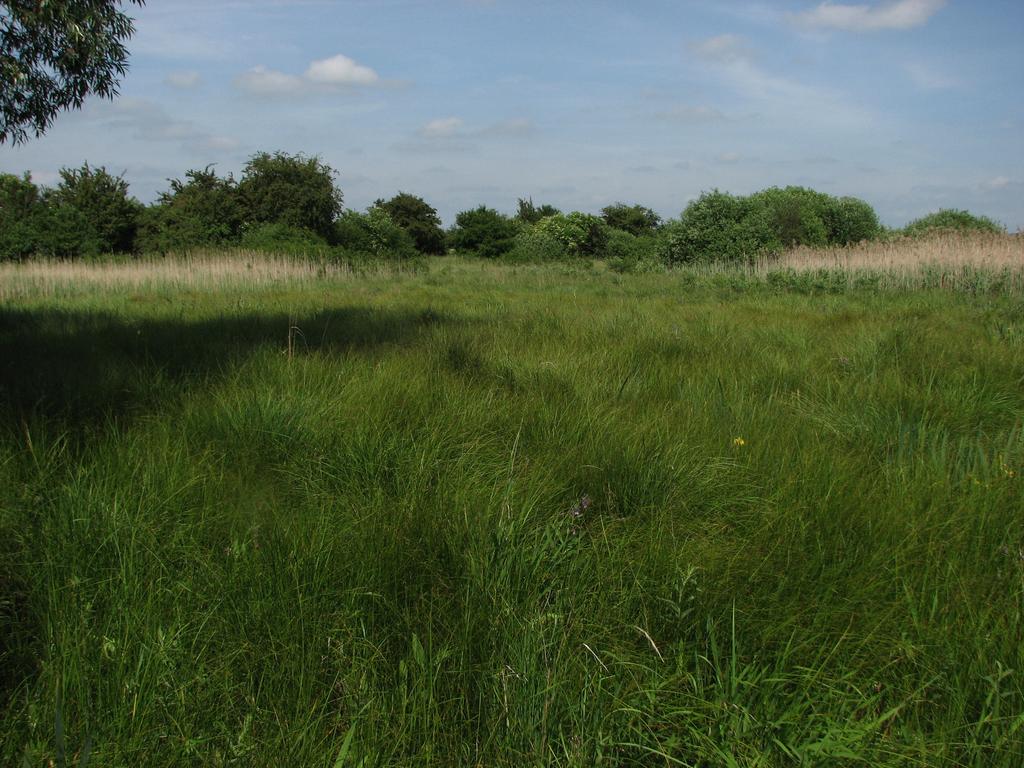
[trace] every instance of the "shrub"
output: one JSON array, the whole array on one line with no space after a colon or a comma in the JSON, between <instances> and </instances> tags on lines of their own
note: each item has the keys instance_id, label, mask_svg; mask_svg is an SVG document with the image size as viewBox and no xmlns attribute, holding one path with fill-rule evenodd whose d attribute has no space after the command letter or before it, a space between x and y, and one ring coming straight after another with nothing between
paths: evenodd
<instances>
[{"instance_id":1,"label":"shrub","mask_svg":"<svg viewBox=\"0 0 1024 768\"><path fill-rule=\"evenodd\" d=\"M739 197L715 190L704 194L688 205L679 221L669 223L662 229L658 239L657 252L660 259L667 264L679 264L718 261L742 262L779 251L781 246L767 206L755 203L750 197Z\"/></svg>"},{"instance_id":2,"label":"shrub","mask_svg":"<svg viewBox=\"0 0 1024 768\"><path fill-rule=\"evenodd\" d=\"M461 212L456 216L455 225L450 234L452 246L461 252L470 253L487 258L498 258L510 252L514 246L515 238L519 231L519 225L509 217L485 206L481 206L475 209Z\"/></svg>"},{"instance_id":3,"label":"shrub","mask_svg":"<svg viewBox=\"0 0 1024 768\"><path fill-rule=\"evenodd\" d=\"M416 249L422 254L437 255L445 253L445 235L437 211L421 198L405 192L400 192L388 201L378 200L374 205L388 214L393 222L410 234Z\"/></svg>"},{"instance_id":4,"label":"shrub","mask_svg":"<svg viewBox=\"0 0 1024 768\"><path fill-rule=\"evenodd\" d=\"M802 187L790 186L785 188L772 187L750 196L751 204L765 208L778 241L785 247L791 247L799 245L822 246L829 244L829 231L824 219L831 199L828 195Z\"/></svg>"},{"instance_id":5,"label":"shrub","mask_svg":"<svg viewBox=\"0 0 1024 768\"><path fill-rule=\"evenodd\" d=\"M411 235L392 220L387 211L381 207L373 206L364 213L349 211L342 214L335 227L335 241L342 247L350 252L376 258L401 259L408 259L416 256L417 250Z\"/></svg>"},{"instance_id":6,"label":"shrub","mask_svg":"<svg viewBox=\"0 0 1024 768\"><path fill-rule=\"evenodd\" d=\"M79 231L77 251L66 255L96 255L100 253L123 253L132 250L141 204L128 196L128 185L122 176L113 176L103 167L93 168L87 162L79 169L60 169L61 180L56 189L49 191L44 197L46 204L53 209L67 208L72 210L55 213L57 223L78 222L83 228Z\"/></svg>"},{"instance_id":7,"label":"shrub","mask_svg":"<svg viewBox=\"0 0 1024 768\"><path fill-rule=\"evenodd\" d=\"M610 229L605 255L608 261L608 266L611 270L622 273L645 272L656 270L659 266L656 255L657 239L653 236L638 237L620 229Z\"/></svg>"},{"instance_id":8,"label":"shrub","mask_svg":"<svg viewBox=\"0 0 1024 768\"><path fill-rule=\"evenodd\" d=\"M824 219L828 232L828 240L829 244L842 246L879 238L883 233L877 214L867 202L853 197L842 197L840 198L830 198L824 212Z\"/></svg>"},{"instance_id":9,"label":"shrub","mask_svg":"<svg viewBox=\"0 0 1024 768\"><path fill-rule=\"evenodd\" d=\"M243 248L287 255L305 255L325 252L328 248L328 242L318 234L310 230L278 222L258 224L246 228L242 234L240 243Z\"/></svg>"},{"instance_id":10,"label":"shrub","mask_svg":"<svg viewBox=\"0 0 1024 768\"><path fill-rule=\"evenodd\" d=\"M551 216L557 215L561 212L553 206L546 204L537 207L533 202L532 198L528 199L519 198L517 202L517 209L516 220L523 223L532 224L539 222L542 219Z\"/></svg>"},{"instance_id":11,"label":"shrub","mask_svg":"<svg viewBox=\"0 0 1024 768\"><path fill-rule=\"evenodd\" d=\"M513 247L505 256L510 260L520 262L537 263L558 261L567 259L570 254L564 243L558 238L536 226L524 226L515 237Z\"/></svg>"},{"instance_id":12,"label":"shrub","mask_svg":"<svg viewBox=\"0 0 1024 768\"><path fill-rule=\"evenodd\" d=\"M254 155L245 166L238 188L245 221L250 224L278 223L314 232L324 238L332 237L334 224L341 211L343 196L334 183L335 171L316 157L307 157L301 154L291 155L281 152L270 153L262 152Z\"/></svg>"},{"instance_id":13,"label":"shrub","mask_svg":"<svg viewBox=\"0 0 1024 768\"><path fill-rule=\"evenodd\" d=\"M104 249L99 242L92 238L90 224L85 213L71 206L50 205L46 204L40 215L37 241L39 254L58 258L67 259L109 252L109 249Z\"/></svg>"},{"instance_id":14,"label":"shrub","mask_svg":"<svg viewBox=\"0 0 1024 768\"><path fill-rule=\"evenodd\" d=\"M242 210L236 185L232 177L220 178L208 167L203 170L191 170L186 173L186 181L172 180L170 190L161 194L158 203L148 207L140 218L136 246L137 250L151 252L181 251L197 247L220 247L234 245L239 242L242 223Z\"/></svg>"},{"instance_id":15,"label":"shrub","mask_svg":"<svg viewBox=\"0 0 1024 768\"><path fill-rule=\"evenodd\" d=\"M641 236L651 234L656 231L661 222L660 216L649 208L639 205L629 205L622 203L616 203L602 209L602 217L609 227L627 232L636 236Z\"/></svg>"},{"instance_id":16,"label":"shrub","mask_svg":"<svg viewBox=\"0 0 1024 768\"><path fill-rule=\"evenodd\" d=\"M22 178L11 174L0 174L0 260L22 260L31 256L39 250L38 238L40 221L44 208L38 188L31 180L31 176L27 172Z\"/></svg>"},{"instance_id":17,"label":"shrub","mask_svg":"<svg viewBox=\"0 0 1024 768\"><path fill-rule=\"evenodd\" d=\"M561 242L568 256L592 258L602 256L608 240L608 229L601 219L593 215L577 212L566 214L559 214L545 218L536 224L537 229Z\"/></svg>"},{"instance_id":18,"label":"shrub","mask_svg":"<svg viewBox=\"0 0 1024 768\"><path fill-rule=\"evenodd\" d=\"M904 234L911 236L918 236L937 231L948 231L1001 233L1005 232L1005 228L990 218L972 214L965 210L943 209L915 220L908 224L903 230Z\"/></svg>"}]
</instances>

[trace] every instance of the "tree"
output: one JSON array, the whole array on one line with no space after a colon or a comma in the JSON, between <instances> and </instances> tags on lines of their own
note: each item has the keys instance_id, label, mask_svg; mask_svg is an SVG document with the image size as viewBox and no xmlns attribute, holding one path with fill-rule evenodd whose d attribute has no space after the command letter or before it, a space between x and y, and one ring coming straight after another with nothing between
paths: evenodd
<instances>
[{"instance_id":1,"label":"tree","mask_svg":"<svg viewBox=\"0 0 1024 768\"><path fill-rule=\"evenodd\" d=\"M649 208L639 205L629 205L619 202L602 209L602 218L612 228L622 230L639 237L647 234L651 234L657 229L661 222L660 216Z\"/></svg>"},{"instance_id":2,"label":"tree","mask_svg":"<svg viewBox=\"0 0 1024 768\"><path fill-rule=\"evenodd\" d=\"M516 235L520 227L515 221L493 209L482 205L475 209L464 211L457 214L454 227L451 233L451 242L458 251L471 252L486 258L496 258L506 254L513 248Z\"/></svg>"},{"instance_id":3,"label":"tree","mask_svg":"<svg viewBox=\"0 0 1024 768\"><path fill-rule=\"evenodd\" d=\"M568 214L562 214L546 217L537 223L534 228L538 231L559 241L569 256L598 257L602 255L608 240L608 229L599 217L579 212L572 212Z\"/></svg>"},{"instance_id":4,"label":"tree","mask_svg":"<svg viewBox=\"0 0 1024 768\"><path fill-rule=\"evenodd\" d=\"M526 199L519 198L517 202L518 207L516 217L517 220L523 223L533 224L539 222L541 219L560 214L560 210L548 204L537 206L533 203L532 198Z\"/></svg>"},{"instance_id":5,"label":"tree","mask_svg":"<svg viewBox=\"0 0 1024 768\"><path fill-rule=\"evenodd\" d=\"M409 232L394 222L388 212L382 207L375 205L369 208L365 214L354 211L345 211L338 219L335 238L338 244L353 254L360 254L377 258L400 259L407 259L415 257L417 252L416 246Z\"/></svg>"},{"instance_id":6,"label":"tree","mask_svg":"<svg viewBox=\"0 0 1024 768\"><path fill-rule=\"evenodd\" d=\"M128 195L128 184L123 177L110 174L104 167L93 168L87 162L79 169L61 168L60 173L61 180L56 189L46 192L45 200L57 222L78 230L78 253L93 255L103 253L128 252L132 250L141 204Z\"/></svg>"},{"instance_id":7,"label":"tree","mask_svg":"<svg viewBox=\"0 0 1024 768\"><path fill-rule=\"evenodd\" d=\"M301 154L291 155L280 151L273 153L261 152L252 156L246 165L238 188L247 224L279 223L310 230L327 239L332 236L334 224L342 209L342 193L334 184L335 171L317 157L307 157Z\"/></svg>"},{"instance_id":8,"label":"tree","mask_svg":"<svg viewBox=\"0 0 1024 768\"><path fill-rule=\"evenodd\" d=\"M38 238L39 224L44 207L38 189L31 179L27 172L22 178L11 174L0 174L0 260L21 260L31 256L39 249Z\"/></svg>"},{"instance_id":9,"label":"tree","mask_svg":"<svg viewBox=\"0 0 1024 768\"><path fill-rule=\"evenodd\" d=\"M400 192L388 201L380 199L375 202L375 206L386 212L394 223L409 233L418 251L424 254L439 255L445 253L445 237L437 211L420 197L404 192Z\"/></svg>"},{"instance_id":10,"label":"tree","mask_svg":"<svg viewBox=\"0 0 1024 768\"><path fill-rule=\"evenodd\" d=\"M177 251L195 247L213 247L237 244L242 224L242 212L236 184L232 177L221 178L208 166L202 170L188 170L185 182L177 179L170 180L170 189L160 195L158 203L146 209L139 226L138 250L154 252Z\"/></svg>"},{"instance_id":11,"label":"tree","mask_svg":"<svg viewBox=\"0 0 1024 768\"><path fill-rule=\"evenodd\" d=\"M89 93L110 99L118 94L119 79L126 73L128 56L124 43L134 32L132 19L123 12L124 0L3 0L0 4L0 143L9 142L16 144L27 140L30 133L40 136L60 111L81 107ZM143 5L145 0L128 0L130 4Z\"/></svg>"},{"instance_id":12,"label":"tree","mask_svg":"<svg viewBox=\"0 0 1024 768\"><path fill-rule=\"evenodd\" d=\"M742 263L777 252L782 245L775 230L769 208L750 197L742 197L715 190L703 194L683 211L681 220L667 223L659 233L658 256L668 264L721 261Z\"/></svg>"},{"instance_id":13,"label":"tree","mask_svg":"<svg viewBox=\"0 0 1024 768\"><path fill-rule=\"evenodd\" d=\"M995 221L987 217L973 214L965 210L949 209L942 209L913 221L906 225L904 233L911 236L918 236L940 231L1003 233L1006 229Z\"/></svg>"}]
</instances>

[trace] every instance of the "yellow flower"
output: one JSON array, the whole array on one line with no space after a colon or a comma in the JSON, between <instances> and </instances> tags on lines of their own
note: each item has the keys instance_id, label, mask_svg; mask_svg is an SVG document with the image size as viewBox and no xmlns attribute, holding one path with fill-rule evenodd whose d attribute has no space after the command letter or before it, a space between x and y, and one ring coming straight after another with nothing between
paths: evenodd
<instances>
[{"instance_id":1,"label":"yellow flower","mask_svg":"<svg viewBox=\"0 0 1024 768\"><path fill-rule=\"evenodd\" d=\"M746 441L741 437L735 437L732 444L736 447L741 447L745 445Z\"/></svg>"}]
</instances>

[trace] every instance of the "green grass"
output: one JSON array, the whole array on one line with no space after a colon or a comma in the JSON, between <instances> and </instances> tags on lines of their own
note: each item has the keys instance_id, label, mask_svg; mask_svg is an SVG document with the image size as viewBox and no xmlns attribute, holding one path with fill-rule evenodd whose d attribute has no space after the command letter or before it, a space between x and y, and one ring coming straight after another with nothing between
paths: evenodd
<instances>
[{"instance_id":1,"label":"green grass","mask_svg":"<svg viewBox=\"0 0 1024 768\"><path fill-rule=\"evenodd\" d=\"M683 273L623 276L562 268L505 268L445 258L427 272L338 276L313 284L179 290L104 288L10 300L0 310L0 764L42 766L55 757L58 712L70 759L90 739L90 766L482 766L1007 766L1024 765L1024 307L1019 296L842 287L830 293L728 278L695 283Z\"/></svg>"}]
</instances>

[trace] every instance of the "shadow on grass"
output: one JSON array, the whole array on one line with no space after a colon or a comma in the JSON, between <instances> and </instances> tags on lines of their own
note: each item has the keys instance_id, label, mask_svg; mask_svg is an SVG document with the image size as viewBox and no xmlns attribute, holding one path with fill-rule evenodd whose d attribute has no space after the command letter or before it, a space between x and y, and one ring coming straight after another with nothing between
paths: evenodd
<instances>
[{"instance_id":1,"label":"shadow on grass","mask_svg":"<svg viewBox=\"0 0 1024 768\"><path fill-rule=\"evenodd\" d=\"M418 312L345 307L291 317L283 312L249 313L195 321L173 318L135 319L108 313L47 310L0 309L0 409L19 419L34 417L62 417L73 423L122 417L176 385L220 376L258 350L276 350L288 355L289 337L295 354L322 353L364 353L374 349L409 345L431 326L456 322L452 317L429 310Z\"/></svg>"}]
</instances>

